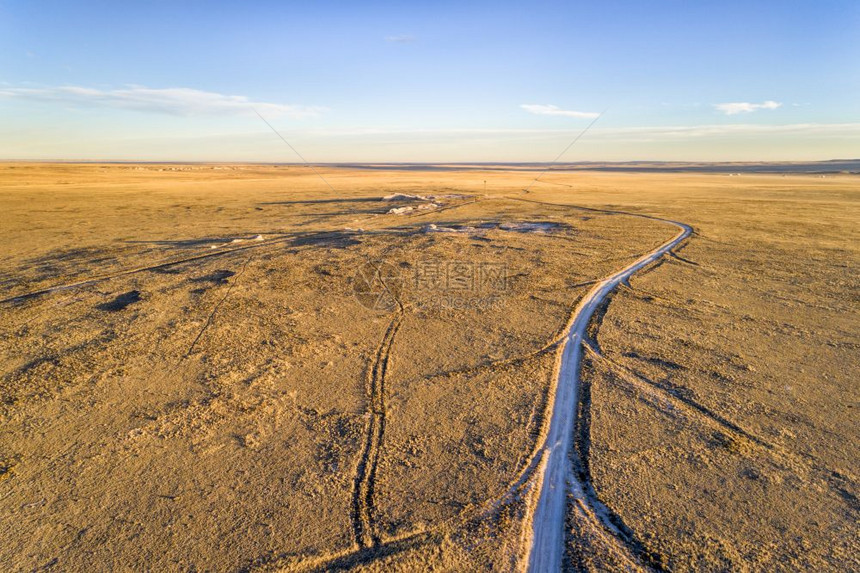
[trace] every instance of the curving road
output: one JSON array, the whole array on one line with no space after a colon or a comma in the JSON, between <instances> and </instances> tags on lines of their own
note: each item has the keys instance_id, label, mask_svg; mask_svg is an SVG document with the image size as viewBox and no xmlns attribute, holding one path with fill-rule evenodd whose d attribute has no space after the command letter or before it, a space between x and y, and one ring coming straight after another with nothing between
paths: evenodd
<instances>
[{"instance_id":1,"label":"curving road","mask_svg":"<svg viewBox=\"0 0 860 573\"><path fill-rule=\"evenodd\" d=\"M565 524L567 509L567 496L569 489L575 494L583 489L573 474L569 458L572 446L576 416L582 343L588 323L597 308L617 285L671 250L692 233L692 227L679 222L663 219L656 219L676 226L681 230L675 237L611 276L596 284L585 296L576 309L565 343L547 436L542 448L542 456L537 475L540 486L538 501L532 509L532 523L533 533L528 553L528 570L539 573L560 571L564 552Z\"/></svg>"}]
</instances>

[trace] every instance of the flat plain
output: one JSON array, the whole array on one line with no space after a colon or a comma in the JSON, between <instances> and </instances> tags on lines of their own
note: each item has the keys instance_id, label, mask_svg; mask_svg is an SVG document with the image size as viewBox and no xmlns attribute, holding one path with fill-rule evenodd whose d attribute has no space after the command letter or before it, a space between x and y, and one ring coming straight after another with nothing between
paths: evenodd
<instances>
[{"instance_id":1,"label":"flat plain","mask_svg":"<svg viewBox=\"0 0 860 573\"><path fill-rule=\"evenodd\" d=\"M574 570L859 570L858 290L860 179L852 175L551 172L532 183L537 173L523 170L422 170L320 168L326 179L295 165L0 164L3 270L0 287L0 560L11 570L518 570L526 565L540 458L567 329L582 297L597 283L669 240L678 230L660 218L691 225L691 237L613 291L590 321L583 357L571 468L606 514L573 499L567 509L565 567Z\"/></svg>"}]
</instances>

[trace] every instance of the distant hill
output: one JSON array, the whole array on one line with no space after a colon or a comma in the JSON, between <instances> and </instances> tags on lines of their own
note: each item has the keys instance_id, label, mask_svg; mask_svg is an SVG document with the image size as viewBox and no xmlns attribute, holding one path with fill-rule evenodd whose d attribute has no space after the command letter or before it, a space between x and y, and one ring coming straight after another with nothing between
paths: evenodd
<instances>
[{"instance_id":1,"label":"distant hill","mask_svg":"<svg viewBox=\"0 0 860 573\"><path fill-rule=\"evenodd\" d=\"M576 171L580 170L616 172L667 172L736 173L804 173L811 174L860 173L860 159L839 159L826 161L800 162L671 162L647 161L615 162L577 162L550 164L546 163L446 163L442 164L430 163L339 163L330 165L359 169L388 170L392 169L426 171L475 170L509 170L542 171L550 168L554 171Z\"/></svg>"}]
</instances>

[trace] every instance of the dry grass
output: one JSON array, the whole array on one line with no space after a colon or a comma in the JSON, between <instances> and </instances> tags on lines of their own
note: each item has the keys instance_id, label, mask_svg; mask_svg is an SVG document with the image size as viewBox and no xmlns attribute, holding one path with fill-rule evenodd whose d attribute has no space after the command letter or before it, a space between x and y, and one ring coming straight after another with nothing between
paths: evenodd
<instances>
[{"instance_id":1,"label":"dry grass","mask_svg":"<svg viewBox=\"0 0 860 573\"><path fill-rule=\"evenodd\" d=\"M650 213L691 223L698 231L678 255L618 291L592 331L600 348L583 369L590 396L578 441L599 494L654 559L674 569L850 567L856 557L856 368L857 208L856 179L758 176L551 174L527 195L518 193L534 175L514 172L385 172L329 170L334 193L305 169L255 166L88 166L0 165L3 258L2 299L97 278L95 282L2 302L0 366L0 560L12 568L206 570L322 568L512 570L520 557L527 498L508 495L534 453L557 362L555 342L589 282L609 274L672 236L675 229L654 221L563 206L569 204ZM629 550L573 513L570 559L587 568L623 563ZM505 285L455 283L433 289L414 279L432 267L505 268ZM379 259L387 262L390 304L376 311L355 295L357 270ZM442 196L436 209L393 216L388 209L417 203L381 201L392 192ZM521 223L548 224L545 232L529 232Z\"/></svg>"},{"instance_id":2,"label":"dry grass","mask_svg":"<svg viewBox=\"0 0 860 573\"><path fill-rule=\"evenodd\" d=\"M585 368L585 426L579 439L598 493L658 564L675 571L722 570L847 570L860 568L857 524L858 468L858 319L856 315L860 254L856 221L860 220L856 178L756 176L733 178L677 175L619 178L616 192L632 196L626 208L651 212L694 225L697 234L674 256L630 280L630 288L621 288L592 326L599 354L593 353Z\"/></svg>"}]
</instances>

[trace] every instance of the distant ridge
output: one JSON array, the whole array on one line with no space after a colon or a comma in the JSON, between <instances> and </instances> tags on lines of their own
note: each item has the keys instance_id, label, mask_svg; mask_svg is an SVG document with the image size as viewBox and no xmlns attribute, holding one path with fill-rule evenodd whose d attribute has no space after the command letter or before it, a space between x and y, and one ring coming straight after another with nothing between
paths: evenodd
<instances>
[{"instance_id":1,"label":"distant ridge","mask_svg":"<svg viewBox=\"0 0 860 573\"><path fill-rule=\"evenodd\" d=\"M558 163L540 162L385 162L314 162L313 165L340 168L375 170L442 171L545 171L599 171L610 172L703 173L748 174L759 173L786 174L791 173L814 174L860 174L860 159L836 159L820 161L729 162L634 161L614 162L589 161ZM305 166L297 162L205 161L101 160L48 160L0 159L0 164L92 164L115 165L217 165Z\"/></svg>"},{"instance_id":2,"label":"distant ridge","mask_svg":"<svg viewBox=\"0 0 860 573\"><path fill-rule=\"evenodd\" d=\"M825 161L803 162L673 162L651 161L607 162L581 162L559 163L553 164L550 171L595 171L618 172L656 172L675 173L679 172L704 173L786 173L831 174L841 173L860 174L860 159L838 159ZM464 170L509 170L538 171L545 170L549 164L545 163L518 163L489 162L487 163L332 163L328 165L340 167L359 169L435 171Z\"/></svg>"}]
</instances>

